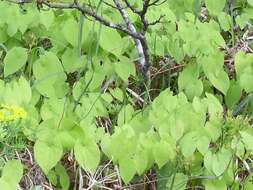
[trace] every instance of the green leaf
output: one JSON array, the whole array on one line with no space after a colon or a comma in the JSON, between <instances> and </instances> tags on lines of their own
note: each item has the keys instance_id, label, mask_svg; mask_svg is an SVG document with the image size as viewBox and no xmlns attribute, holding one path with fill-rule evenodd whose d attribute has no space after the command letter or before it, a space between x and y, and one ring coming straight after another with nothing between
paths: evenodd
<instances>
[{"instance_id":1,"label":"green leaf","mask_svg":"<svg viewBox=\"0 0 253 190\"><path fill-rule=\"evenodd\" d=\"M47 30L48 30L53 23L54 21L55 16L54 18L54 12L52 11L41 11L39 15L40 17L40 23L44 25Z\"/></svg>"},{"instance_id":2,"label":"green leaf","mask_svg":"<svg viewBox=\"0 0 253 190\"><path fill-rule=\"evenodd\" d=\"M153 155L155 159L155 161L158 165L159 168L162 168L169 160L173 160L175 158L176 154L175 147L173 146L169 143L165 141L160 141L160 142L156 144L153 148Z\"/></svg>"},{"instance_id":3,"label":"green leaf","mask_svg":"<svg viewBox=\"0 0 253 190\"><path fill-rule=\"evenodd\" d=\"M84 68L87 62L87 59L86 61L85 56L81 56L81 58L78 54L78 51L74 49L67 49L62 56L62 62L64 70L68 73L74 73L75 71L79 71L79 69Z\"/></svg>"},{"instance_id":4,"label":"green leaf","mask_svg":"<svg viewBox=\"0 0 253 190\"><path fill-rule=\"evenodd\" d=\"M189 64L180 74L178 80L179 91L185 91L186 94L191 101L195 96L198 97L202 94L203 90L203 85L201 81L202 80L198 80L199 74L199 66L196 64Z\"/></svg>"},{"instance_id":5,"label":"green leaf","mask_svg":"<svg viewBox=\"0 0 253 190\"><path fill-rule=\"evenodd\" d=\"M205 154L208 150L210 142L209 138L205 137L207 136L202 136L200 137L199 138L197 144L197 148L199 152L203 155L205 155Z\"/></svg>"},{"instance_id":6,"label":"green leaf","mask_svg":"<svg viewBox=\"0 0 253 190\"><path fill-rule=\"evenodd\" d=\"M238 81L236 81L232 80L231 82L230 80L230 88L229 88L227 93L225 97L225 101L227 106L231 109L237 104L241 97L242 91L242 90Z\"/></svg>"},{"instance_id":7,"label":"green leaf","mask_svg":"<svg viewBox=\"0 0 253 190\"><path fill-rule=\"evenodd\" d=\"M6 48L4 48L7 53L7 51L6 47L2 44L9 39L9 36L7 34L5 29L1 28L0 33L0 47L4 47Z\"/></svg>"},{"instance_id":8,"label":"green leaf","mask_svg":"<svg viewBox=\"0 0 253 190\"><path fill-rule=\"evenodd\" d=\"M244 29L247 25L249 21L250 18L249 17L247 14L240 14L242 15L238 15L235 20L237 25L239 25L240 29Z\"/></svg>"},{"instance_id":9,"label":"green leaf","mask_svg":"<svg viewBox=\"0 0 253 190\"><path fill-rule=\"evenodd\" d=\"M53 184L51 185L57 186L57 176L55 171L52 170L51 169L47 175L47 177L50 182L51 183Z\"/></svg>"},{"instance_id":10,"label":"green leaf","mask_svg":"<svg viewBox=\"0 0 253 190\"><path fill-rule=\"evenodd\" d=\"M20 77L18 81L14 80L13 79L10 83L6 83L4 87L3 85L3 89L1 92L2 98L3 100L6 104L23 105L21 106L26 105L30 102L32 94L31 90L30 85L27 80L23 77ZM1 91L1 86L0 89Z\"/></svg>"},{"instance_id":11,"label":"green leaf","mask_svg":"<svg viewBox=\"0 0 253 190\"><path fill-rule=\"evenodd\" d=\"M222 12L218 15L218 19L221 27L224 31L229 31L232 25L232 21L231 17L227 14L223 12Z\"/></svg>"},{"instance_id":12,"label":"green leaf","mask_svg":"<svg viewBox=\"0 0 253 190\"><path fill-rule=\"evenodd\" d=\"M195 132L190 132L185 135L184 136L180 141L180 145L182 153L185 157L187 157L192 156L196 149L197 145L197 141L198 137L197 137Z\"/></svg>"},{"instance_id":13,"label":"green leaf","mask_svg":"<svg viewBox=\"0 0 253 190\"><path fill-rule=\"evenodd\" d=\"M16 190L18 188L18 184L14 184L9 182L2 179L0 179L0 187L5 190Z\"/></svg>"},{"instance_id":14,"label":"green leaf","mask_svg":"<svg viewBox=\"0 0 253 190\"><path fill-rule=\"evenodd\" d=\"M125 124L126 123L130 122L130 120L131 120L134 113L134 108L129 104L125 106L124 106L119 113L118 116L117 122L118 126L121 126Z\"/></svg>"},{"instance_id":15,"label":"green leaf","mask_svg":"<svg viewBox=\"0 0 253 190\"><path fill-rule=\"evenodd\" d=\"M140 176L143 175L143 174L146 170L148 165L148 161L149 157L148 159L149 154L147 150L145 149L141 150L143 149L139 148L139 151L136 153L134 158L135 166L137 172Z\"/></svg>"},{"instance_id":16,"label":"green leaf","mask_svg":"<svg viewBox=\"0 0 253 190\"><path fill-rule=\"evenodd\" d=\"M53 118L59 121L59 119L60 121L62 116L65 116L65 114L63 114L63 112L65 108L63 108L67 105L65 104L67 100L63 99L53 98L48 98L50 99L45 99L42 106L41 107L40 114L43 120L45 121Z\"/></svg>"},{"instance_id":17,"label":"green leaf","mask_svg":"<svg viewBox=\"0 0 253 190\"><path fill-rule=\"evenodd\" d=\"M221 116L223 112L223 108L221 104L217 98L212 94L206 93L207 98L205 100L208 107L208 111L211 117Z\"/></svg>"},{"instance_id":18,"label":"green leaf","mask_svg":"<svg viewBox=\"0 0 253 190\"><path fill-rule=\"evenodd\" d=\"M216 179L212 180L205 180L204 182L205 190L227 190L227 187L225 181L221 179Z\"/></svg>"},{"instance_id":19,"label":"green leaf","mask_svg":"<svg viewBox=\"0 0 253 190\"><path fill-rule=\"evenodd\" d=\"M39 140L37 140L34 146L34 150L35 158L37 162L45 174L49 174L48 173L58 162L61 158L63 153L63 149L62 149L61 145L54 140L50 140L53 142L47 142Z\"/></svg>"},{"instance_id":20,"label":"green leaf","mask_svg":"<svg viewBox=\"0 0 253 190\"><path fill-rule=\"evenodd\" d=\"M225 96L229 87L229 79L228 74L224 71L223 67L224 63L224 53L220 52L216 52L216 54L205 56L199 59L203 67L204 72L207 77L214 87L221 91Z\"/></svg>"},{"instance_id":21,"label":"green leaf","mask_svg":"<svg viewBox=\"0 0 253 190\"><path fill-rule=\"evenodd\" d=\"M132 75L133 76L135 76L135 65L128 60L126 59L122 59L121 61L115 64L115 71L117 74L123 81L128 82L128 78Z\"/></svg>"},{"instance_id":22,"label":"green leaf","mask_svg":"<svg viewBox=\"0 0 253 190\"><path fill-rule=\"evenodd\" d=\"M119 161L119 165L120 175L125 183L128 184L134 176L136 172L134 160L130 158L126 157L127 158L121 159Z\"/></svg>"},{"instance_id":23,"label":"green leaf","mask_svg":"<svg viewBox=\"0 0 253 190\"><path fill-rule=\"evenodd\" d=\"M212 170L216 176L221 176L228 168L228 164L229 166L232 156L232 155L231 151L228 150L224 148L222 150L215 155L214 155L212 159L213 159L212 164Z\"/></svg>"},{"instance_id":24,"label":"green leaf","mask_svg":"<svg viewBox=\"0 0 253 190\"><path fill-rule=\"evenodd\" d=\"M189 86L186 86L185 91L186 94L189 99L190 100L191 100L195 97L200 97L203 91L203 84L201 80L193 80L195 81L191 81L193 82L187 85Z\"/></svg>"},{"instance_id":25,"label":"green leaf","mask_svg":"<svg viewBox=\"0 0 253 190\"><path fill-rule=\"evenodd\" d=\"M8 52L4 60L4 76L6 77L16 72L22 68L25 64L27 60L28 56L27 54L27 50L24 48L18 47L14 47Z\"/></svg>"},{"instance_id":26,"label":"green leaf","mask_svg":"<svg viewBox=\"0 0 253 190\"><path fill-rule=\"evenodd\" d=\"M252 133L251 133L247 131L240 131L240 134L242 138L243 143L244 143L247 150L253 151L253 137Z\"/></svg>"},{"instance_id":27,"label":"green leaf","mask_svg":"<svg viewBox=\"0 0 253 190\"><path fill-rule=\"evenodd\" d=\"M2 175L0 179L0 185L1 189L8 190L16 190L18 189L18 185L23 176L23 166L19 160L9 160L5 165L2 171Z\"/></svg>"},{"instance_id":28,"label":"green leaf","mask_svg":"<svg viewBox=\"0 0 253 190\"><path fill-rule=\"evenodd\" d=\"M229 89L230 83L228 75L225 71L221 70L218 75L210 74L207 75L208 78L214 87L221 91L225 96L228 90Z\"/></svg>"},{"instance_id":29,"label":"green leaf","mask_svg":"<svg viewBox=\"0 0 253 190\"><path fill-rule=\"evenodd\" d=\"M248 3L252 6L253 6L253 0L247 0Z\"/></svg>"},{"instance_id":30,"label":"green leaf","mask_svg":"<svg viewBox=\"0 0 253 190\"><path fill-rule=\"evenodd\" d=\"M117 31L112 29L108 27L103 27L100 36L100 46L105 50L117 56L119 56L121 52L121 48L123 44L122 45L122 41L121 37Z\"/></svg>"},{"instance_id":31,"label":"green leaf","mask_svg":"<svg viewBox=\"0 0 253 190\"><path fill-rule=\"evenodd\" d=\"M69 190L70 183L70 179L65 168L60 164L58 164L57 166L56 164L55 171L56 173L59 177L59 182L63 190Z\"/></svg>"},{"instance_id":32,"label":"green leaf","mask_svg":"<svg viewBox=\"0 0 253 190\"><path fill-rule=\"evenodd\" d=\"M82 167L90 172L95 172L100 161L100 151L96 143L91 141L87 142L88 143L83 143L79 140L78 140L75 145L74 150L75 156L77 161Z\"/></svg>"},{"instance_id":33,"label":"green leaf","mask_svg":"<svg viewBox=\"0 0 253 190\"><path fill-rule=\"evenodd\" d=\"M19 160L9 160L5 165L2 171L2 175L1 179L9 183L17 186L23 175L23 166Z\"/></svg>"},{"instance_id":34,"label":"green leaf","mask_svg":"<svg viewBox=\"0 0 253 190\"><path fill-rule=\"evenodd\" d=\"M175 125L170 126L170 133L173 138L177 141L184 135L185 127L185 126L184 122L180 120L176 120L175 123Z\"/></svg>"},{"instance_id":35,"label":"green leaf","mask_svg":"<svg viewBox=\"0 0 253 190\"><path fill-rule=\"evenodd\" d=\"M123 102L124 99L124 95L121 89L120 88L116 88L112 90L110 90L110 94L111 93L113 97L122 102Z\"/></svg>"},{"instance_id":36,"label":"green leaf","mask_svg":"<svg viewBox=\"0 0 253 190\"><path fill-rule=\"evenodd\" d=\"M224 8L226 3L226 0L205 0L205 3L207 8L210 13L214 15L218 15Z\"/></svg>"},{"instance_id":37,"label":"green leaf","mask_svg":"<svg viewBox=\"0 0 253 190\"><path fill-rule=\"evenodd\" d=\"M110 145L108 148L113 159L115 161L122 159L123 159L126 157L132 157L133 155L136 151L137 147L136 148L137 140L136 135L134 130L133 129L130 125L126 125L115 128L118 130L113 134ZM122 143L117 143L120 142Z\"/></svg>"},{"instance_id":38,"label":"green leaf","mask_svg":"<svg viewBox=\"0 0 253 190\"><path fill-rule=\"evenodd\" d=\"M170 190L185 190L187 185L188 180L188 176L184 175L186 174L180 173L176 173L175 176L173 175L170 177L166 185L166 187Z\"/></svg>"},{"instance_id":39,"label":"green leaf","mask_svg":"<svg viewBox=\"0 0 253 190\"><path fill-rule=\"evenodd\" d=\"M247 190L253 189L253 185L251 180L249 180L244 184L244 188L242 189ZM253 3L252 2L252 4L253 4Z\"/></svg>"},{"instance_id":40,"label":"green leaf","mask_svg":"<svg viewBox=\"0 0 253 190\"><path fill-rule=\"evenodd\" d=\"M235 137L232 141L231 144L231 148L234 150L236 150L235 154L241 159L243 159L245 152L245 146L242 140L239 140L238 142L238 138Z\"/></svg>"},{"instance_id":41,"label":"green leaf","mask_svg":"<svg viewBox=\"0 0 253 190\"><path fill-rule=\"evenodd\" d=\"M67 42L68 42L74 47L76 47L78 42L78 23L74 20L73 16L72 18L67 20L64 24L62 31Z\"/></svg>"},{"instance_id":42,"label":"green leaf","mask_svg":"<svg viewBox=\"0 0 253 190\"><path fill-rule=\"evenodd\" d=\"M212 120L211 120L207 122L206 122L204 130L206 135L214 142L218 140L218 139L222 133L221 128L222 130L222 125L223 125L220 120L216 118L212 118Z\"/></svg>"},{"instance_id":43,"label":"green leaf","mask_svg":"<svg viewBox=\"0 0 253 190\"><path fill-rule=\"evenodd\" d=\"M213 168L212 170L213 159L213 155L214 156L211 151L208 151L204 156L204 165L208 172L212 172Z\"/></svg>"},{"instance_id":44,"label":"green leaf","mask_svg":"<svg viewBox=\"0 0 253 190\"><path fill-rule=\"evenodd\" d=\"M48 97L55 97L60 98L64 97L68 90L68 86L66 82L65 81L67 78L66 74L65 74L61 63L58 58L54 53L50 52L47 52L43 55L34 63L33 68L33 73L36 79L34 85L41 95Z\"/></svg>"},{"instance_id":45,"label":"green leaf","mask_svg":"<svg viewBox=\"0 0 253 190\"><path fill-rule=\"evenodd\" d=\"M57 143L61 145L61 147L65 150L71 150L74 146L76 141L85 137L83 129L76 123L71 119L63 116L63 118L59 118L55 117L51 118L40 123L40 124L37 130L37 135L39 140L43 141L50 142L52 134L53 135L57 135Z\"/></svg>"},{"instance_id":46,"label":"green leaf","mask_svg":"<svg viewBox=\"0 0 253 190\"><path fill-rule=\"evenodd\" d=\"M20 98L20 102L24 104L28 104L30 101L32 97L32 91L29 83L24 77L20 77L18 83L19 92L21 97Z\"/></svg>"},{"instance_id":47,"label":"green leaf","mask_svg":"<svg viewBox=\"0 0 253 190\"><path fill-rule=\"evenodd\" d=\"M245 71L243 74L242 76L241 74L239 81L240 79L240 84L242 88L244 88L247 93L252 92L253 92L253 84L248 81L252 81L253 79L253 70L247 70L249 71Z\"/></svg>"},{"instance_id":48,"label":"green leaf","mask_svg":"<svg viewBox=\"0 0 253 190\"><path fill-rule=\"evenodd\" d=\"M61 123L60 127L58 123L56 124L58 128L59 129L57 133L59 136L59 140L63 148L67 150L70 150L74 148L75 143L78 139L82 139L85 138L85 134L83 129L75 122L71 119L65 117L61 119ZM95 138L95 134L94 133L93 138ZM89 127L92 128L92 127L93 126ZM89 134L87 134L88 137ZM88 129L87 132L88 133Z\"/></svg>"},{"instance_id":49,"label":"green leaf","mask_svg":"<svg viewBox=\"0 0 253 190\"><path fill-rule=\"evenodd\" d=\"M235 56L235 68L237 76L237 77L239 80L241 88L245 89L246 92L253 92L253 84L250 82L248 82L253 80L253 67L252 62L253 58L253 54L246 54L245 52L239 51Z\"/></svg>"},{"instance_id":50,"label":"green leaf","mask_svg":"<svg viewBox=\"0 0 253 190\"><path fill-rule=\"evenodd\" d=\"M157 182L157 190L168 190L167 184L168 182L170 179L170 178L174 176L174 175L177 171L176 167L176 163L174 162L168 162L166 165L161 168L162 169L157 170L157 178L160 179L169 179L169 180L159 180Z\"/></svg>"},{"instance_id":51,"label":"green leaf","mask_svg":"<svg viewBox=\"0 0 253 190\"><path fill-rule=\"evenodd\" d=\"M178 39L172 39L167 43L167 47L170 55L174 57L174 58L177 62L181 62L183 59L185 55L185 54L182 47L181 48L180 40Z\"/></svg>"}]
</instances>

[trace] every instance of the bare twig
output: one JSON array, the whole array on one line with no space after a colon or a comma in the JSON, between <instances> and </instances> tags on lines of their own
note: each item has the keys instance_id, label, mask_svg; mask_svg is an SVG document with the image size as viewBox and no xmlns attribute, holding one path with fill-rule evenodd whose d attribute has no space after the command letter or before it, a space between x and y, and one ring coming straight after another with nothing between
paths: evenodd
<instances>
[{"instance_id":1,"label":"bare twig","mask_svg":"<svg viewBox=\"0 0 253 190\"><path fill-rule=\"evenodd\" d=\"M126 90L138 100L142 103L144 103L145 102L142 97L132 90L133 89L127 88Z\"/></svg>"},{"instance_id":2,"label":"bare twig","mask_svg":"<svg viewBox=\"0 0 253 190\"><path fill-rule=\"evenodd\" d=\"M125 25L115 23L100 15L98 15L95 7L87 3L83 5L79 4L78 0L75 0L71 3L56 3L44 0L37 0L37 7L42 8L45 6L52 9L68 9L77 10L81 12L85 16L90 17L94 19L103 25L119 31L124 33L129 36L134 40L137 51L138 51L140 68L144 76L149 79L149 75L150 59L149 49L145 35L148 28L150 26L160 23L162 18L164 17L162 14L158 20L149 23L146 17L148 10L151 6L156 6L167 1L165 0L162 1L158 0L144 0L143 5L141 10L137 10L128 0L113 0L114 4L109 3L105 0L102 2L111 8L116 9L119 11L125 23ZM141 31L138 31L128 15L126 8L129 8L132 12L136 14L140 17L142 22L142 26ZM4 0L13 3L20 4L20 5L33 2L33 0Z\"/></svg>"},{"instance_id":3,"label":"bare twig","mask_svg":"<svg viewBox=\"0 0 253 190\"><path fill-rule=\"evenodd\" d=\"M115 24L111 21L106 20L105 18L97 14L94 10L90 9L90 7L80 5L78 2L74 3L51 3L44 1L43 0L42 4L50 8L57 9L74 9L79 10L82 14L87 15L93 18L102 24L106 26L120 31L125 33L134 38L141 38L141 36L136 33L131 32L131 31L119 24Z\"/></svg>"},{"instance_id":4,"label":"bare twig","mask_svg":"<svg viewBox=\"0 0 253 190\"><path fill-rule=\"evenodd\" d=\"M125 3L130 10L134 13L138 14L138 15L142 12L138 10L133 6L131 4L129 1L130 0L124 0Z\"/></svg>"},{"instance_id":5,"label":"bare twig","mask_svg":"<svg viewBox=\"0 0 253 190\"><path fill-rule=\"evenodd\" d=\"M142 68L145 68L146 65L149 64L149 59L146 59L145 55L145 51L148 51L148 47L147 49L144 49L142 42L144 38L144 36L141 36L141 38L136 38L134 39L139 56L140 60L140 64ZM119 11L122 16L122 17L126 24L128 29L133 33L137 33L137 31L135 27L131 21L126 10L124 9L122 4L121 4L120 0L114 0L114 2L117 7ZM145 74L145 71L144 72Z\"/></svg>"},{"instance_id":6,"label":"bare twig","mask_svg":"<svg viewBox=\"0 0 253 190\"><path fill-rule=\"evenodd\" d=\"M159 1L161 0L156 0L154 1L148 5L151 6L158 6L166 2L168 0L164 0L160 2Z\"/></svg>"},{"instance_id":7,"label":"bare twig","mask_svg":"<svg viewBox=\"0 0 253 190\"><path fill-rule=\"evenodd\" d=\"M156 20L148 23L148 27L149 26L155 25L161 23L161 20L166 16L164 15L160 15L160 17Z\"/></svg>"}]
</instances>

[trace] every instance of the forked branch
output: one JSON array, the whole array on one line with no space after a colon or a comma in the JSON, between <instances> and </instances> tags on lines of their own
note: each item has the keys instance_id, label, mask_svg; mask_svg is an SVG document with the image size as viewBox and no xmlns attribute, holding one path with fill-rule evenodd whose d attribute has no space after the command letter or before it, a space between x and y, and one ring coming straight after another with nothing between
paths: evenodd
<instances>
[{"instance_id":1,"label":"forked branch","mask_svg":"<svg viewBox=\"0 0 253 190\"><path fill-rule=\"evenodd\" d=\"M152 22L148 22L146 18L146 13L147 15L148 9L152 6L156 6L161 0L153 0L155 1L148 0L144 0L143 3L142 10L138 10L127 0L113 0L114 4L105 2L103 1L104 4L114 9L118 10L125 24L124 25L115 23L111 20L109 20L102 16L98 15L95 8L88 4L79 4L78 0L74 0L73 2L69 3L58 3L52 2L45 0L37 0L36 2L38 7L42 8L41 7L45 6L49 8L56 9L73 9L80 11L83 15L91 17L105 26L106 26L124 33L129 36L134 40L137 51L138 51L140 68L144 76L148 79L149 77L150 58L149 49L145 35L148 28L150 26L160 23L163 16L162 16L157 20ZM142 23L142 27L140 31L137 30L134 24L131 20L126 9L130 9L131 11L139 16ZM14 3L21 5L27 3L31 3L33 0L4 0L9 2ZM163 0L161 3L165 2L167 0Z\"/></svg>"}]
</instances>

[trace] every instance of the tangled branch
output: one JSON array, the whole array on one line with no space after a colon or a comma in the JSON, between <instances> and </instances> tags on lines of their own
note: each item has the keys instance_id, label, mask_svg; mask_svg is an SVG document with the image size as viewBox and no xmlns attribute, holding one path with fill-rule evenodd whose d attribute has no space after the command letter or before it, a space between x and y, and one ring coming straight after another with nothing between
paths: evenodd
<instances>
[{"instance_id":1,"label":"tangled branch","mask_svg":"<svg viewBox=\"0 0 253 190\"><path fill-rule=\"evenodd\" d=\"M160 23L164 15L161 15L160 18L152 22L148 22L146 16L148 9L152 6L156 6L165 2L167 0L155 0L151 2L151 0L144 0L143 5L141 10L137 10L128 0L113 0L114 5L103 1L104 4L114 9L118 10L125 24L124 25L115 23L113 21L109 20L102 16L98 15L94 7L88 4L81 4L76 0L70 3L62 3L52 2L45 0L37 0L36 3L38 8L43 8L43 6L53 9L71 9L80 11L83 15L91 17L105 26L106 26L124 33L129 36L134 40L137 51L138 51L140 68L143 74L146 78L149 78L150 56L149 49L145 35L148 27ZM139 16L142 23L142 27L140 31L137 30L134 24L131 20L128 14L127 9L128 9ZM21 5L28 3L32 3L34 0L4 0L11 3L15 3Z\"/></svg>"}]
</instances>

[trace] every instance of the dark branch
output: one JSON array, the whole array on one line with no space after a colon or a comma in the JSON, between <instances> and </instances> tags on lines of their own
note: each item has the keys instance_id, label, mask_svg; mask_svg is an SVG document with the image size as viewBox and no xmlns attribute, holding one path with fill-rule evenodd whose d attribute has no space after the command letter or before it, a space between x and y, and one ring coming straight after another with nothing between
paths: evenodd
<instances>
[{"instance_id":1,"label":"dark branch","mask_svg":"<svg viewBox=\"0 0 253 190\"><path fill-rule=\"evenodd\" d=\"M127 27L131 32L136 33L137 33L136 29L134 25L131 21L126 10L124 9L122 4L121 4L120 0L113 0L121 15L127 26ZM139 56L139 60L141 67L142 68L143 68L148 64L145 55L145 51L148 51L148 49L144 49L143 44L142 45L141 41L146 38L143 36L140 37L142 38L136 38L134 39L135 43Z\"/></svg>"},{"instance_id":2,"label":"dark branch","mask_svg":"<svg viewBox=\"0 0 253 190\"><path fill-rule=\"evenodd\" d=\"M155 1L149 4L149 6L157 6L161 5L167 1L168 0L163 0L162 2L158 2L161 0L155 0Z\"/></svg>"},{"instance_id":3,"label":"dark branch","mask_svg":"<svg viewBox=\"0 0 253 190\"><path fill-rule=\"evenodd\" d=\"M150 22L149 21L148 26L152 26L163 22L160 21L166 16L164 15L160 15L160 17L156 20L152 22Z\"/></svg>"},{"instance_id":4,"label":"dark branch","mask_svg":"<svg viewBox=\"0 0 253 190\"><path fill-rule=\"evenodd\" d=\"M92 5L88 4L82 4L84 5L79 4L78 0L73 0L73 3L55 3L44 0L35 0L37 3L38 8L43 8L43 6L54 9L74 9L80 11L85 17L91 18L97 21L103 25L122 32L131 37L134 41L138 52L139 58L139 62L141 66L143 74L146 78L150 78L149 77L150 57L148 44L145 35L148 28L150 26L160 23L164 15L162 15L156 20L152 22L149 22L146 17L148 10L151 6L156 6L167 1L165 0L153 0L143 0L143 5L141 10L139 10L132 5L129 0L113 0L114 4L109 3L105 0L102 1L105 5L111 8L118 10L122 17L126 25L117 24L110 20L108 20L104 17L97 14L96 7L92 7ZM126 9L129 9L140 17L142 23L142 27L140 32L137 31L135 25L131 20ZM33 0L4 0L6 1L22 5L26 3L32 3Z\"/></svg>"},{"instance_id":5,"label":"dark branch","mask_svg":"<svg viewBox=\"0 0 253 190\"><path fill-rule=\"evenodd\" d=\"M102 24L108 27L118 30L127 34L133 37L138 39L142 37L139 34L135 33L134 33L121 25L117 24L115 24L112 22L105 19L104 17L97 15L95 11L86 6L82 6L78 3L72 3L68 4L64 3L51 3L43 1L42 4L50 8L59 9L75 9L80 11L83 15L87 15L93 18Z\"/></svg>"},{"instance_id":6,"label":"dark branch","mask_svg":"<svg viewBox=\"0 0 253 190\"><path fill-rule=\"evenodd\" d=\"M140 15L141 11L138 10L133 6L131 4L128 0L124 0L125 3L130 10L134 13Z\"/></svg>"},{"instance_id":7,"label":"dark branch","mask_svg":"<svg viewBox=\"0 0 253 190\"><path fill-rule=\"evenodd\" d=\"M117 9L117 7L113 5L112 4L107 2L103 0L102 2L106 5L114 9Z\"/></svg>"},{"instance_id":8,"label":"dark branch","mask_svg":"<svg viewBox=\"0 0 253 190\"><path fill-rule=\"evenodd\" d=\"M144 17L145 17L145 16L150 5L149 2L150 4L150 0L144 0L143 7L143 8L140 14L141 18Z\"/></svg>"}]
</instances>

